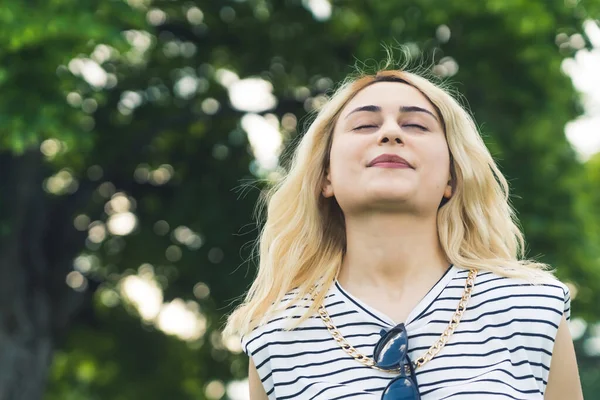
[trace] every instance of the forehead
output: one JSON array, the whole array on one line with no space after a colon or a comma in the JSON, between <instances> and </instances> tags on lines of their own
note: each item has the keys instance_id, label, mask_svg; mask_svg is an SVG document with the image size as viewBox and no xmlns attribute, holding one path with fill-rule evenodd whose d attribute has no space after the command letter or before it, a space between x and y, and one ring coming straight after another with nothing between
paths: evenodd
<instances>
[{"instance_id":1,"label":"forehead","mask_svg":"<svg viewBox=\"0 0 600 400\"><path fill-rule=\"evenodd\" d=\"M384 110L388 108L397 110L402 106L417 106L426 109L436 115L438 114L427 98L418 90L410 85L399 82L376 82L359 91L345 107L342 111L341 115L342 119L357 107L368 105L381 106Z\"/></svg>"}]
</instances>

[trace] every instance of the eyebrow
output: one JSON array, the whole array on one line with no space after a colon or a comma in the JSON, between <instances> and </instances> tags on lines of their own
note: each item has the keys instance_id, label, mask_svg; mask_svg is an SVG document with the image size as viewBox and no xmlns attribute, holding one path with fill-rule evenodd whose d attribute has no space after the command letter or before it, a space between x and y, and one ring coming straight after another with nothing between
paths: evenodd
<instances>
[{"instance_id":1,"label":"eyebrow","mask_svg":"<svg viewBox=\"0 0 600 400\"><path fill-rule=\"evenodd\" d=\"M416 106L402 106L399 110L404 113L410 113L419 112L428 114L434 118L439 123L438 118L430 111L426 109ZM348 118L352 114L356 112L366 111L369 112L381 112L381 107L373 105L365 105L367 106L362 106L355 109L348 114L345 118Z\"/></svg>"}]
</instances>

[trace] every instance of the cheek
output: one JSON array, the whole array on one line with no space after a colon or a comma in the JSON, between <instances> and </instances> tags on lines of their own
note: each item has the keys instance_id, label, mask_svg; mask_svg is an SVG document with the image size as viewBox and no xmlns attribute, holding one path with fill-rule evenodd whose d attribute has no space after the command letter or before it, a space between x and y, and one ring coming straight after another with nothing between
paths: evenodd
<instances>
[{"instance_id":1,"label":"cheek","mask_svg":"<svg viewBox=\"0 0 600 400\"><path fill-rule=\"evenodd\" d=\"M449 155L449 151L445 144L443 145L437 146L437 147L433 149L431 157L436 160L438 164L449 166L449 162L450 158Z\"/></svg>"},{"instance_id":2,"label":"cheek","mask_svg":"<svg viewBox=\"0 0 600 400\"><path fill-rule=\"evenodd\" d=\"M362 147L353 141L347 140L338 140L334 139L330 154L330 169L333 180L344 180L353 175L362 164Z\"/></svg>"},{"instance_id":3,"label":"cheek","mask_svg":"<svg viewBox=\"0 0 600 400\"><path fill-rule=\"evenodd\" d=\"M425 164L431 167L427 167L428 175L435 175L440 177L439 181L445 181L449 178L450 174L450 157L448 149L444 143L440 145L432 146L429 150L424 156L426 160Z\"/></svg>"}]
</instances>

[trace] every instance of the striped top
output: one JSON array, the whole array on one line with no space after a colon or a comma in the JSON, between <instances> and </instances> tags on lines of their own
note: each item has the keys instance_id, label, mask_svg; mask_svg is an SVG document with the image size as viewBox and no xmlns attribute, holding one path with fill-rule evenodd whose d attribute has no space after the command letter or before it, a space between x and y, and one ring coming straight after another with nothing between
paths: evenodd
<instances>
[{"instance_id":1,"label":"striped top","mask_svg":"<svg viewBox=\"0 0 600 400\"><path fill-rule=\"evenodd\" d=\"M520 280L502 277L489 272L479 272L470 301L459 325L448 343L430 362L415 370L422 400L443 399L542 399L547 383L554 341L562 316L570 317L570 295L567 287L556 280L543 285L532 285ZM298 318L298 311L307 306L304 304L283 311L241 339L243 351L252 358L270 400L302 399L321 400L350 399L379 400L385 387L395 374L376 370L361 364L346 353L332 337L316 313L291 332L280 329L288 323L283 317ZM411 360L418 358L437 340L446 328L463 293L468 270L452 266L410 313L405 323L408 334L408 354ZM389 317L352 296L336 281L329 289L324 303L332 320L344 337L361 353L371 356L382 329L389 329L397 324ZM294 291L290 291L282 301L289 301Z\"/></svg>"}]
</instances>

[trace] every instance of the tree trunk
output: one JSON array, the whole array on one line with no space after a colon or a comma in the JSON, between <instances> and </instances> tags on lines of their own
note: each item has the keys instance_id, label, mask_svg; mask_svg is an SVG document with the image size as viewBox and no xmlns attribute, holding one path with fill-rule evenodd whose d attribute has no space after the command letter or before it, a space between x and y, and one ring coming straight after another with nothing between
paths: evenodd
<instances>
[{"instance_id":1,"label":"tree trunk","mask_svg":"<svg viewBox=\"0 0 600 400\"><path fill-rule=\"evenodd\" d=\"M65 203L71 202L66 198L52 198L43 191L43 180L47 171L39 151L30 151L20 156L0 152L0 400L41 400L43 396L56 337L65 329L68 321L80 302L82 296L75 293L66 286L65 278L72 266L72 256L76 254L76 241L71 241L70 246L64 241L73 239L75 232L72 226L66 227L64 221L72 221L72 216L65 217L63 210L67 210Z\"/></svg>"}]
</instances>

